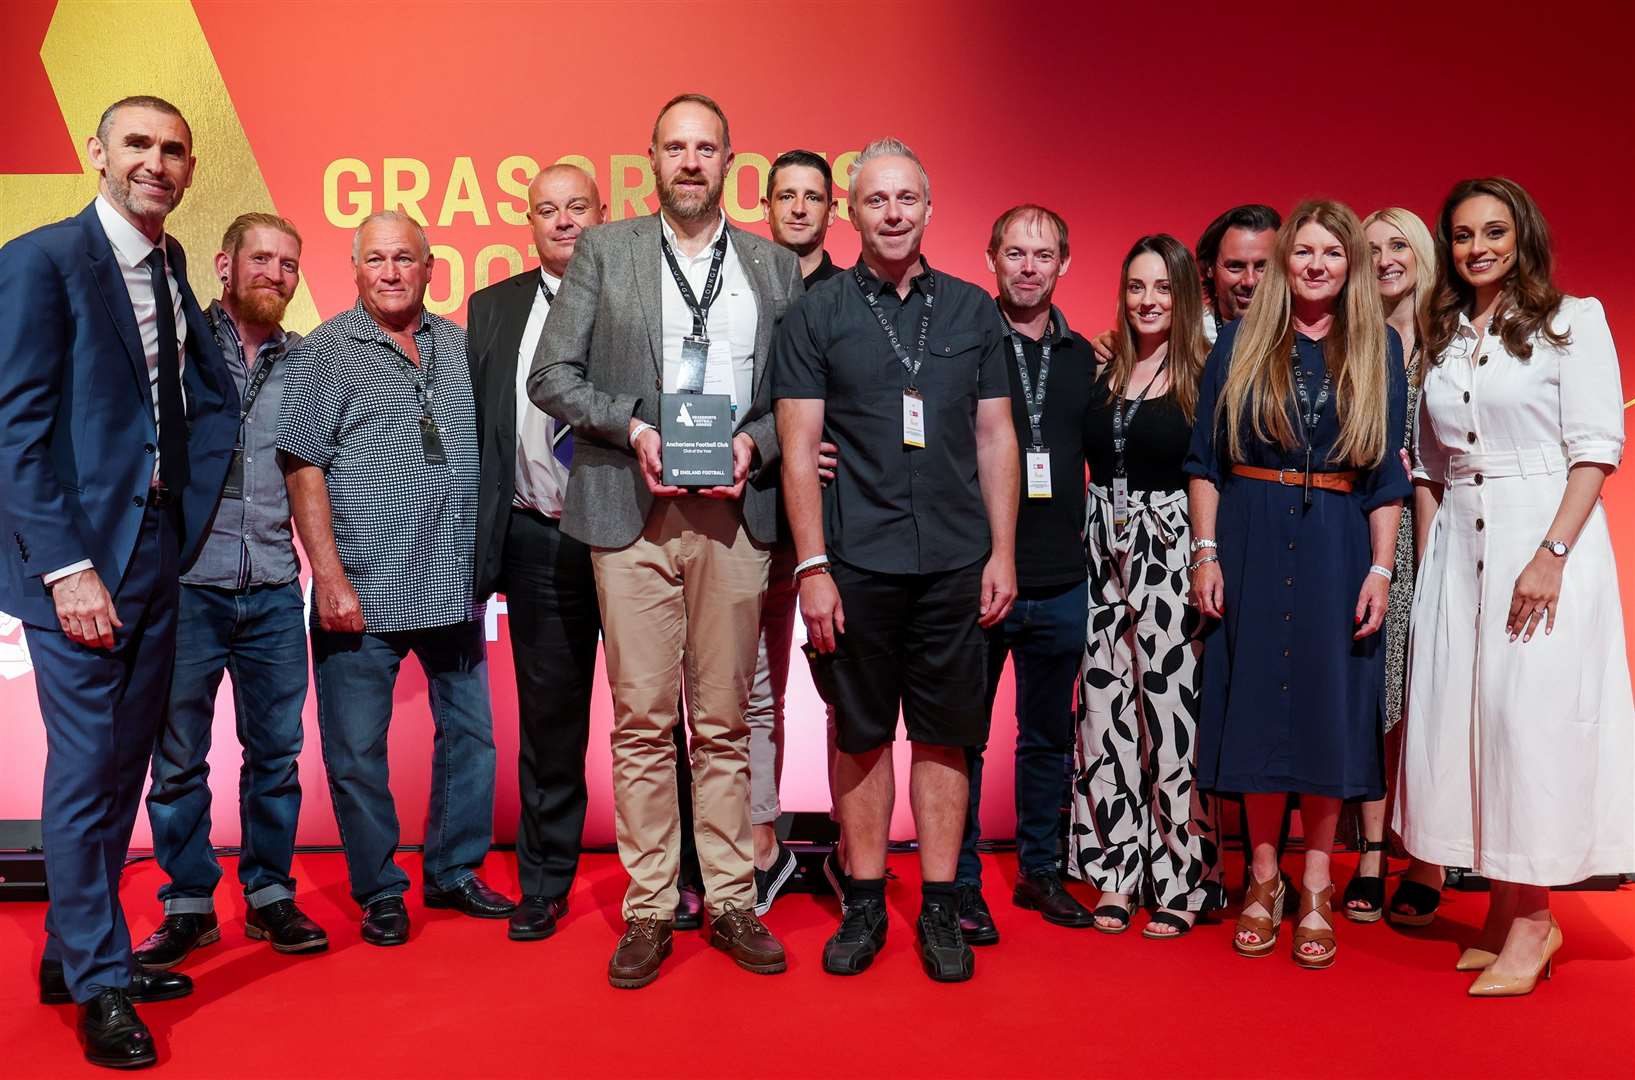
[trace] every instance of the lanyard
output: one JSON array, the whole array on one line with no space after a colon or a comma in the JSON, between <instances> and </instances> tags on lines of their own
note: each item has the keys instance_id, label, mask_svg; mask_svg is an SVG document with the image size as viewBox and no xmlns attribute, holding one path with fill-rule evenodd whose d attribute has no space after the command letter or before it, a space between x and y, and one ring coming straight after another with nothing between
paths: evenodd
<instances>
[{"instance_id":1,"label":"lanyard","mask_svg":"<svg viewBox=\"0 0 1635 1080\"><path fill-rule=\"evenodd\" d=\"M546 300L548 304L554 303L554 292L545 282L542 275L538 280L538 288L539 292Z\"/></svg>"},{"instance_id":2,"label":"lanyard","mask_svg":"<svg viewBox=\"0 0 1635 1080\"><path fill-rule=\"evenodd\" d=\"M1124 414L1126 399L1121 391L1116 391L1112 417L1113 425L1113 444L1115 457L1114 472L1115 477L1127 477L1125 449L1127 442L1126 429L1132 425L1137 412L1156 382L1163 376L1168 360L1168 352L1151 379L1133 401L1129 402L1129 413Z\"/></svg>"},{"instance_id":3,"label":"lanyard","mask_svg":"<svg viewBox=\"0 0 1635 1080\"><path fill-rule=\"evenodd\" d=\"M1296 336L1291 345L1292 377L1299 403L1297 411L1300 421L1305 444L1305 466L1304 499L1306 506L1311 504L1311 480L1313 444L1322 409L1329 400L1332 384L1332 375L1325 362L1323 378L1315 406L1311 402L1299 360Z\"/></svg>"},{"instance_id":4,"label":"lanyard","mask_svg":"<svg viewBox=\"0 0 1635 1080\"><path fill-rule=\"evenodd\" d=\"M273 353L268 353L264 359L258 358L244 392L241 396L240 421L241 427L247 419L258 396L269 377L276 355L276 348ZM213 309L206 312L219 347L225 348L224 336L228 338L240 358L240 363L244 362L242 342L230 320L222 322Z\"/></svg>"},{"instance_id":5,"label":"lanyard","mask_svg":"<svg viewBox=\"0 0 1635 1080\"><path fill-rule=\"evenodd\" d=\"M928 331L934 302L935 278L927 268L923 289L924 300L915 353L911 355L903 346L891 321L879 306L878 295L869 288L860 262L854 269L854 278L866 302L875 316L893 351L909 376L908 390L914 390L917 376L926 355Z\"/></svg>"},{"instance_id":6,"label":"lanyard","mask_svg":"<svg viewBox=\"0 0 1635 1080\"><path fill-rule=\"evenodd\" d=\"M428 336L428 352L422 356L422 363L418 366L411 363L397 346L388 337L389 349L397 360L400 368L410 382L420 404L423 420L435 423L432 410L433 389L431 385L435 377L435 326Z\"/></svg>"},{"instance_id":7,"label":"lanyard","mask_svg":"<svg viewBox=\"0 0 1635 1080\"><path fill-rule=\"evenodd\" d=\"M1019 335L1013 331L1006 334L1012 345L1027 411L1032 440L1032 450L1044 450L1042 435L1042 420L1050 368L1052 344L1049 337L1053 324L1053 319L1051 326L1047 327L1046 338L1040 343L1041 357L1036 398L1025 360L1024 351Z\"/></svg>"},{"instance_id":8,"label":"lanyard","mask_svg":"<svg viewBox=\"0 0 1635 1080\"><path fill-rule=\"evenodd\" d=\"M693 315L693 337L708 339L706 323L708 314L718 292L719 277L726 251L728 237L724 227L721 236L713 246L713 253L702 299L697 298L679 266L667 239L661 234L661 248L682 298Z\"/></svg>"}]
</instances>

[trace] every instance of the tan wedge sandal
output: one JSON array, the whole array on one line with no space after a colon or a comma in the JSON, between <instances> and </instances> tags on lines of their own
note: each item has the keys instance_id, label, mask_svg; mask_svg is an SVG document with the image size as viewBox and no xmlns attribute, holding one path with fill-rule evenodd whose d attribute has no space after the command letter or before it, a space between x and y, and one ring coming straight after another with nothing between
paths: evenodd
<instances>
[{"instance_id":1,"label":"tan wedge sandal","mask_svg":"<svg viewBox=\"0 0 1635 1080\"><path fill-rule=\"evenodd\" d=\"M1332 884L1319 891L1299 890L1299 912L1293 938L1293 958L1299 966L1309 969L1325 969L1333 965L1337 956L1337 945L1333 928L1332 900L1334 889ZM1309 929L1302 925L1307 916L1317 913L1324 921L1324 927L1317 929ZM1321 952L1307 952L1303 947L1310 944L1323 946Z\"/></svg>"},{"instance_id":2,"label":"tan wedge sandal","mask_svg":"<svg viewBox=\"0 0 1635 1080\"><path fill-rule=\"evenodd\" d=\"M1251 874L1243 905L1243 911L1257 903L1270 915L1257 917L1240 912L1234 929L1233 948L1241 955L1247 957L1262 957L1270 954L1275 947L1283 911L1285 888L1281 875L1264 882L1253 879ZM1242 941L1237 935L1252 932L1258 940L1253 944Z\"/></svg>"}]
</instances>

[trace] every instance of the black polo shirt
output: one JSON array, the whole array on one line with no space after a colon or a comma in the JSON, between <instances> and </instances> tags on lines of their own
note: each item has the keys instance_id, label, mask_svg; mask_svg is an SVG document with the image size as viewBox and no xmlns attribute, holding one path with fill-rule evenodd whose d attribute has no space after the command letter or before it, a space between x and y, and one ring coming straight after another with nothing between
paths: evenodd
<instances>
[{"instance_id":1,"label":"black polo shirt","mask_svg":"<svg viewBox=\"0 0 1635 1080\"><path fill-rule=\"evenodd\" d=\"M1027 408L1011 340L1021 343L1031 386L1038 393L1043 344L1011 329L1004 348L1022 471L1016 542L1016 567L1019 588L1040 589L1082 582L1088 573L1084 532L1086 509L1086 453L1089 442L1095 357L1086 339L1070 329L1060 311L1053 307L1046 335L1051 344L1051 367L1046 386L1041 428L1044 445L1050 451L1051 497L1036 499L1027 497L1026 456L1032 440Z\"/></svg>"},{"instance_id":2,"label":"black polo shirt","mask_svg":"<svg viewBox=\"0 0 1635 1080\"><path fill-rule=\"evenodd\" d=\"M809 274L803 276L803 286L806 291L810 291L818 284L844 272L842 268L837 267L825 249L820 264Z\"/></svg>"},{"instance_id":3,"label":"black polo shirt","mask_svg":"<svg viewBox=\"0 0 1635 1080\"><path fill-rule=\"evenodd\" d=\"M978 479L976 440L977 401L1010 396L1003 325L994 302L984 289L928 267L913 281L906 301L859 262L865 285L849 269L814 287L785 315L773 348L773 397L825 400L824 438L839 447L836 478L823 493L825 539L830 556L860 569L889 574L937 573L967 566L988 555L991 539ZM926 448L904 446L902 397L909 378L864 296L863 287L873 292L906 350L915 350L928 282L935 273L935 298L926 356L914 384L924 399Z\"/></svg>"}]
</instances>

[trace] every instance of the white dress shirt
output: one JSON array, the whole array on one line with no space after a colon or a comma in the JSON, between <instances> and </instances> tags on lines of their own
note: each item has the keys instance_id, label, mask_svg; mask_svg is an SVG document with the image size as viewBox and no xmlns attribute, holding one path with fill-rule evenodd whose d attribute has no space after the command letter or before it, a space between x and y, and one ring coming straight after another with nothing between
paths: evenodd
<instances>
[{"instance_id":1,"label":"white dress shirt","mask_svg":"<svg viewBox=\"0 0 1635 1080\"><path fill-rule=\"evenodd\" d=\"M754 351L758 321L758 305L734 245L728 240L715 299L709 310L706 325L710 343L704 389L706 393L731 395L736 427L747 413L753 393ZM693 332L693 316L662 254L659 262L664 392L676 393L683 339ZM661 228L696 299L702 300L715 245L726 226L725 214L708 242L696 256L688 257L679 248L675 234L661 213Z\"/></svg>"},{"instance_id":2,"label":"white dress shirt","mask_svg":"<svg viewBox=\"0 0 1635 1080\"><path fill-rule=\"evenodd\" d=\"M162 245L153 242L119 213L100 193L94 203L96 212L108 239L126 286L147 363L156 432L159 424L158 396L158 318L157 305L148 268L144 263L153 250ZM167 257L166 278L171 296L179 362L185 366L186 323L183 316L181 294ZM42 582L47 585L93 565L89 559L43 575ZM159 452L154 453L153 484L159 481Z\"/></svg>"},{"instance_id":3,"label":"white dress shirt","mask_svg":"<svg viewBox=\"0 0 1635 1080\"><path fill-rule=\"evenodd\" d=\"M557 421L538 408L529 398L526 384L550 305L544 292L537 288L521 341L516 363L516 457L513 506L527 508L552 518L560 518L569 475L568 471L554 456L553 447L559 428ZM541 268L539 277L554 296L560 288L561 281Z\"/></svg>"}]
</instances>

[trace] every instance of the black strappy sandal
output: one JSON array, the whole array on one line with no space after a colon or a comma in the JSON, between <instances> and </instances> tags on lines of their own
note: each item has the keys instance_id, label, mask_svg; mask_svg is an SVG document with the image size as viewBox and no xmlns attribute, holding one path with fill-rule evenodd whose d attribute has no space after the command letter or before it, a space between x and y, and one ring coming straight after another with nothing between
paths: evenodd
<instances>
[{"instance_id":1,"label":"black strappy sandal","mask_svg":"<svg viewBox=\"0 0 1635 1080\"><path fill-rule=\"evenodd\" d=\"M1190 932L1194 926L1194 922L1189 922L1181 916L1168 910L1160 910L1155 912L1142 932L1142 937L1153 940L1170 940L1179 938ZM1174 933L1152 933L1151 928L1155 925L1173 928Z\"/></svg>"},{"instance_id":2,"label":"black strappy sandal","mask_svg":"<svg viewBox=\"0 0 1635 1080\"><path fill-rule=\"evenodd\" d=\"M1387 845L1384 841L1372 842L1363 840L1360 854L1379 852L1381 856L1381 873L1377 875L1354 874L1349 881L1342 897L1342 907L1345 917L1352 921L1360 923L1375 923L1385 915L1385 872L1387 868ZM1360 902L1366 907L1353 907Z\"/></svg>"},{"instance_id":3,"label":"black strappy sandal","mask_svg":"<svg viewBox=\"0 0 1635 1080\"><path fill-rule=\"evenodd\" d=\"M1410 927L1422 927L1430 925L1435 919L1441 900L1441 891L1409 878L1400 882L1391 899L1385 916L1392 924ZM1399 908L1410 909L1405 912Z\"/></svg>"},{"instance_id":4,"label":"black strappy sandal","mask_svg":"<svg viewBox=\"0 0 1635 1080\"><path fill-rule=\"evenodd\" d=\"M1116 904L1104 904L1097 907L1092 913L1093 920L1105 919L1114 919L1118 921L1117 927L1106 927L1096 921L1092 921L1093 928L1099 932L1110 934L1119 934L1125 932L1129 927L1135 904L1135 899L1131 897L1131 906L1127 908Z\"/></svg>"}]
</instances>

